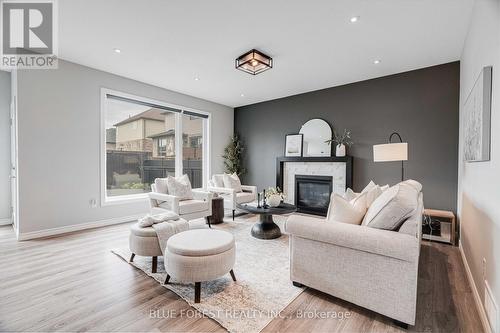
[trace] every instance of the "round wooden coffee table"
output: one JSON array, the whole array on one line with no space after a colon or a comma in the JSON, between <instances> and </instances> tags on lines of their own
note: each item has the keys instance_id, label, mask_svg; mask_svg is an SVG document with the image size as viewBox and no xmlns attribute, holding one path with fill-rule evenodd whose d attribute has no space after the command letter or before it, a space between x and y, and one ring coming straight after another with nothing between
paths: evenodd
<instances>
[{"instance_id":1,"label":"round wooden coffee table","mask_svg":"<svg viewBox=\"0 0 500 333\"><path fill-rule=\"evenodd\" d=\"M296 206L289 204L285 203L281 203L278 207L259 208L254 204L237 204L238 209L245 211L252 214L259 214L259 222L255 223L251 230L252 236L259 239L273 239L281 237L281 232L279 226L274 223L273 219L273 215L279 215L292 213L296 211Z\"/></svg>"}]
</instances>

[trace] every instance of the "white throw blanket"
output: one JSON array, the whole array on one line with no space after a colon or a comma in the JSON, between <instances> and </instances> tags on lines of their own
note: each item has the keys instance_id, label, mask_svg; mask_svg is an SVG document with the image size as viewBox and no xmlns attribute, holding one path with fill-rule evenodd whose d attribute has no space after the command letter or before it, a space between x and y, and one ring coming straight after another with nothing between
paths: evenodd
<instances>
[{"instance_id":1,"label":"white throw blanket","mask_svg":"<svg viewBox=\"0 0 500 333\"><path fill-rule=\"evenodd\" d=\"M189 229L189 225L187 221L180 219L178 215L172 212L166 212L166 213L154 215L149 214L142 218L138 220L140 227L153 227L156 233L162 253L163 255L166 247L167 240L172 236L180 232L185 231Z\"/></svg>"},{"instance_id":2,"label":"white throw blanket","mask_svg":"<svg viewBox=\"0 0 500 333\"><path fill-rule=\"evenodd\" d=\"M148 213L145 217L138 219L139 225L141 227L149 227L154 225L155 224L171 220L175 220L179 219L179 215L173 212L165 212L165 213L153 215L149 214Z\"/></svg>"},{"instance_id":3,"label":"white throw blanket","mask_svg":"<svg viewBox=\"0 0 500 333\"><path fill-rule=\"evenodd\" d=\"M162 254L164 254L166 248L167 240L172 236L176 234L189 229L189 225L186 220L180 219L175 220L171 220L160 223L154 224L152 226L155 230L159 243Z\"/></svg>"}]
</instances>

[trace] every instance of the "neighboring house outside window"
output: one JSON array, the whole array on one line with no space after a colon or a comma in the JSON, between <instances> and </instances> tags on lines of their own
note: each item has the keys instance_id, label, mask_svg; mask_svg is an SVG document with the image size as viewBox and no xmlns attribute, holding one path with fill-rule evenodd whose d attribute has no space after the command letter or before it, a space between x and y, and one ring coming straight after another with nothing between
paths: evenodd
<instances>
[{"instance_id":1,"label":"neighboring house outside window","mask_svg":"<svg viewBox=\"0 0 500 333\"><path fill-rule=\"evenodd\" d=\"M167 146L167 139L165 138L160 138L157 140L158 144L157 148L158 150L158 156L164 157L166 156Z\"/></svg>"},{"instance_id":2,"label":"neighboring house outside window","mask_svg":"<svg viewBox=\"0 0 500 333\"><path fill-rule=\"evenodd\" d=\"M194 136L190 137L190 147L194 148L198 148L201 147L202 143L202 136Z\"/></svg>"},{"instance_id":3,"label":"neighboring house outside window","mask_svg":"<svg viewBox=\"0 0 500 333\"><path fill-rule=\"evenodd\" d=\"M102 202L131 199L131 196L141 196L150 190L155 178L184 173L187 174L194 188L202 187L207 167L208 159L204 159L202 147L208 126L207 117L202 114L198 117L181 114L185 111L159 104L155 108L153 103L134 99L107 92L104 96L105 106L103 110L104 139L102 143L105 158L102 170L104 175L102 181L105 190L102 198ZM182 128L182 140L176 140L176 131L177 127ZM182 157L182 161L177 160Z\"/></svg>"},{"instance_id":4,"label":"neighboring house outside window","mask_svg":"<svg viewBox=\"0 0 500 333\"><path fill-rule=\"evenodd\" d=\"M161 132L150 136L149 138L153 141L153 145L152 158L175 158L175 134L174 130L169 130L167 131Z\"/></svg>"}]
</instances>

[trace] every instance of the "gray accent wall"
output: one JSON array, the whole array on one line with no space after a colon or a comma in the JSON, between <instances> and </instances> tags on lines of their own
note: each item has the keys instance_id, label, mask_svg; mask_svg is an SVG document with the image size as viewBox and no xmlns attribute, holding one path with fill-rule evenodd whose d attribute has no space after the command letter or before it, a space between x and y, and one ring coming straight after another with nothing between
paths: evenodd
<instances>
[{"instance_id":1,"label":"gray accent wall","mask_svg":"<svg viewBox=\"0 0 500 333\"><path fill-rule=\"evenodd\" d=\"M409 145L409 161L405 162L406 177L420 181L423 185L425 207L456 211L459 116L459 93L460 65L458 61L441 65L297 95L241 107L235 108L235 132L241 135L246 147L244 164L248 172L243 178L244 183L262 188L275 185L276 175L276 157L284 155L285 134L298 132L303 123L312 118L323 118L337 131L342 131L346 128L351 130L355 144L347 150L354 158L353 185L355 191L360 191L371 179L380 184L395 184L401 179L400 162L373 163L372 145L386 143L391 133L396 130Z\"/></svg>"}]
</instances>

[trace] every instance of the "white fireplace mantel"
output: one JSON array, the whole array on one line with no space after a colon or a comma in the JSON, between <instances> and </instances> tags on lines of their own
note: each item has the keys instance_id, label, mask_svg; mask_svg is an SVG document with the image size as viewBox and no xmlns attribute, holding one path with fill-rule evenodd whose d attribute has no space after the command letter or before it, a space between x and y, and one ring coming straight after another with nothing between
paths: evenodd
<instances>
[{"instance_id":1,"label":"white fireplace mantel","mask_svg":"<svg viewBox=\"0 0 500 333\"><path fill-rule=\"evenodd\" d=\"M352 187L352 156L344 157L282 157L277 159L277 184L283 191L285 195L285 202L292 204L295 202L295 175L328 176L332 177L333 191L338 194L342 195L347 187Z\"/></svg>"}]
</instances>

